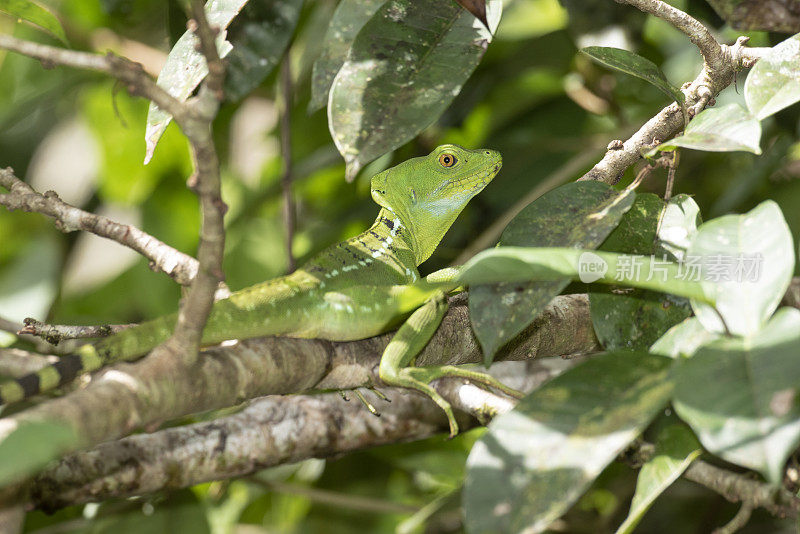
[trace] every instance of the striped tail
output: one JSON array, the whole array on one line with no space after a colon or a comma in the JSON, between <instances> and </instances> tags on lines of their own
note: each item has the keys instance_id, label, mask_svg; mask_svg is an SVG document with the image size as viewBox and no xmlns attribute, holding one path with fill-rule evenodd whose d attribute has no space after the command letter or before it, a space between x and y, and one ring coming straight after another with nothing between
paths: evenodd
<instances>
[{"instance_id":1,"label":"striped tail","mask_svg":"<svg viewBox=\"0 0 800 534\"><path fill-rule=\"evenodd\" d=\"M114 362L135 360L168 338L174 325L175 315L170 315L115 334L92 345L88 344L80 347L77 352L63 356L58 361L35 372L19 378L0 383L0 405L18 402L33 396L69 383L80 375L93 371Z\"/></svg>"},{"instance_id":2,"label":"striped tail","mask_svg":"<svg viewBox=\"0 0 800 534\"><path fill-rule=\"evenodd\" d=\"M35 372L14 380L0 383L0 405L18 402L40 393L53 389L70 382L80 375L101 368L105 363L92 345L84 345L78 352L62 356L58 361Z\"/></svg>"}]
</instances>

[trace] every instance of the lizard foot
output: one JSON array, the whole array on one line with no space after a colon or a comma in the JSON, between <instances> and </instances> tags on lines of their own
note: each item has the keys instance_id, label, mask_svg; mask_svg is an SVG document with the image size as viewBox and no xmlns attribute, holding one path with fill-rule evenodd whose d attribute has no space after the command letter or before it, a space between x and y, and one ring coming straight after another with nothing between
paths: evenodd
<instances>
[{"instance_id":1,"label":"lizard foot","mask_svg":"<svg viewBox=\"0 0 800 534\"><path fill-rule=\"evenodd\" d=\"M432 399L445 413L448 420L450 433L448 437L453 438L458 434L459 430L451 404L446 400L424 380L415 377L414 371L422 368L409 367L391 371L385 369L381 369L381 379L387 384L391 385L419 391Z\"/></svg>"},{"instance_id":2,"label":"lizard foot","mask_svg":"<svg viewBox=\"0 0 800 534\"><path fill-rule=\"evenodd\" d=\"M498 391L510 397L518 399L524 398L525 394L504 384L500 381L492 376L484 372L475 371L452 365L432 367L416 367L410 368L417 379L428 383L436 379L449 377L454 378L462 378L481 385Z\"/></svg>"},{"instance_id":3,"label":"lizard foot","mask_svg":"<svg viewBox=\"0 0 800 534\"><path fill-rule=\"evenodd\" d=\"M445 400L428 385L432 381L442 378L462 378L480 385L487 389L493 389L513 398L521 399L525 394L507 386L492 376L482 372L474 371L451 365L435 367L409 367L400 370L400 374L416 384L423 384L427 389L411 386L406 386L419 389L431 397L445 412L450 423L451 439L458 431L458 427L455 421L451 405ZM433 391L436 396L432 395L428 390Z\"/></svg>"}]
</instances>

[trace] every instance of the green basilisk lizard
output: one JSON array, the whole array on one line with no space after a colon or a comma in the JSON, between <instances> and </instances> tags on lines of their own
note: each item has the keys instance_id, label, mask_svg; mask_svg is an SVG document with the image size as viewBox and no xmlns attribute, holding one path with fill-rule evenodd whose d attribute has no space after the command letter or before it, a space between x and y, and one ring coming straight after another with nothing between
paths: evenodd
<instances>
[{"instance_id":1,"label":"green basilisk lizard","mask_svg":"<svg viewBox=\"0 0 800 534\"><path fill-rule=\"evenodd\" d=\"M407 317L383 353L378 374L385 384L419 390L433 399L447 414L452 436L458 429L450 404L428 384L440 377L462 377L517 397L519 393L486 374L453 366L409 367L437 329L447 309L446 293L458 284L441 284L455 279L456 269L440 270L421 281L417 266L428 259L466 204L494 178L503 163L500 154L489 149L468 150L452 145L443 145L424 157L413 158L372 177L371 195L381 208L373 225L363 233L326 249L293 273L243 289L214 304L201 340L207 346L230 340L273 335L346 341L371 337L391 329ZM15 402L66 383L78 376L114 362L134 360L144 355L170 336L178 315L171 314L118 333L61 358L58 362L17 380L0 383L0 403Z\"/></svg>"}]
</instances>

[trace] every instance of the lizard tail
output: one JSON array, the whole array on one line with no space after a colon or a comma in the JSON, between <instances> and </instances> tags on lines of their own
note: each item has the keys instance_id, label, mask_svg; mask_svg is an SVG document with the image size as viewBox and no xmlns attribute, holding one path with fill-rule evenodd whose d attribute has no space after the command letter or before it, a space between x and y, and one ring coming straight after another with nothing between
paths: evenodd
<instances>
[{"instance_id":1,"label":"lizard tail","mask_svg":"<svg viewBox=\"0 0 800 534\"><path fill-rule=\"evenodd\" d=\"M21 401L35 395L55 388L70 382L81 374L100 368L104 363L97 351L92 345L82 346L78 352L62 356L58 361L37 371L19 378L0 383L0 406Z\"/></svg>"},{"instance_id":2,"label":"lizard tail","mask_svg":"<svg viewBox=\"0 0 800 534\"><path fill-rule=\"evenodd\" d=\"M0 406L21 401L43 392L54 389L70 382L80 375L93 371L114 362L133 360L145 354L169 337L176 315L170 315L118 333L98 342L94 345L83 345L74 353L63 356L55 363L20 378L0 383Z\"/></svg>"}]
</instances>

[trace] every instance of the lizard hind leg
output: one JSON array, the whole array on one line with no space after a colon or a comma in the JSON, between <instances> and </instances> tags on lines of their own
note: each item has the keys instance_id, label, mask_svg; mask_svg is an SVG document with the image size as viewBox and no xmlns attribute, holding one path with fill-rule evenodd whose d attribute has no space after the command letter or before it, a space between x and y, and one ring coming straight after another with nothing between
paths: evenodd
<instances>
[{"instance_id":1,"label":"lizard hind leg","mask_svg":"<svg viewBox=\"0 0 800 534\"><path fill-rule=\"evenodd\" d=\"M414 312L400 328L387 346L381 358L379 369L379 376L385 384L419 391L431 398L446 414L449 425L451 438L458 433L458 427L452 407L441 395L426 382L417 378L412 374L415 369L407 367L418 353L424 348L437 329L447 309L447 301L444 294L440 294L429 300Z\"/></svg>"},{"instance_id":2,"label":"lizard hind leg","mask_svg":"<svg viewBox=\"0 0 800 534\"><path fill-rule=\"evenodd\" d=\"M429 341L438 327L447 309L447 301L444 294L440 294L428 301L414 312L397 332L385 350L380 362L379 375L382 381L387 384L417 390L431 398L447 414L451 438L457 434L458 428L452 407L449 402L430 386L430 382L442 378L452 377L465 379L490 389L494 389L514 398L521 398L523 394L507 386L492 376L485 373L451 365L424 367L409 367L413 360Z\"/></svg>"}]
</instances>

